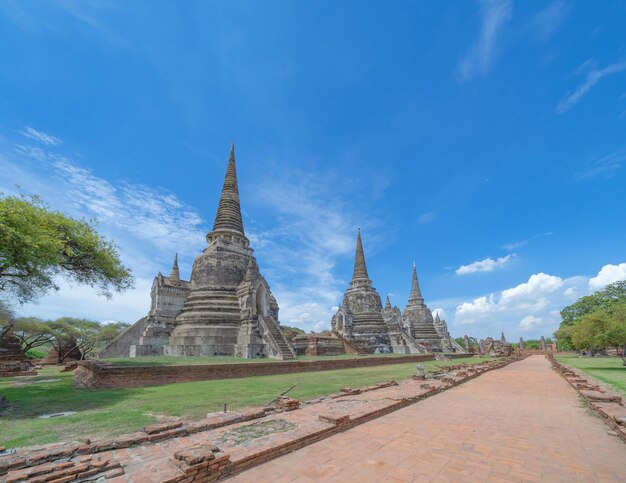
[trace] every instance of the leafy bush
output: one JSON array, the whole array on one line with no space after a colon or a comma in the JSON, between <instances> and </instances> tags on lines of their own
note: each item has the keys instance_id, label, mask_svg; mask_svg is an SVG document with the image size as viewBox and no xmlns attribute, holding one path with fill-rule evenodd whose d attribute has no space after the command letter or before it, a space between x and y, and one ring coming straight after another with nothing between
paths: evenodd
<instances>
[{"instance_id":1,"label":"leafy bush","mask_svg":"<svg viewBox=\"0 0 626 483\"><path fill-rule=\"evenodd\" d=\"M44 358L47 354L48 351L44 350L40 348L35 348L33 349L27 350L25 354L28 359L40 359Z\"/></svg>"}]
</instances>

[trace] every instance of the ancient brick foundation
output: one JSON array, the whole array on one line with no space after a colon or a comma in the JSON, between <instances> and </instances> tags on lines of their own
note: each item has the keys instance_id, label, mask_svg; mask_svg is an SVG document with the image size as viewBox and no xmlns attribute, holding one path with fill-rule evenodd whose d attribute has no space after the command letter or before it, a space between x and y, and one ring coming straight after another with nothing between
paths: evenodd
<instances>
[{"instance_id":1,"label":"ancient brick foundation","mask_svg":"<svg viewBox=\"0 0 626 483\"><path fill-rule=\"evenodd\" d=\"M316 334L306 334L295 337L292 344L298 355L327 355L332 356L346 353L343 341L338 337Z\"/></svg>"},{"instance_id":2,"label":"ancient brick foundation","mask_svg":"<svg viewBox=\"0 0 626 483\"><path fill-rule=\"evenodd\" d=\"M607 389L601 386L591 378L574 369L559 362L554 359L550 351L547 355L553 366L580 395L597 414L604 419L607 424L614 429L616 435L626 443L626 408L624 407L622 397L618 394Z\"/></svg>"},{"instance_id":3,"label":"ancient brick foundation","mask_svg":"<svg viewBox=\"0 0 626 483\"><path fill-rule=\"evenodd\" d=\"M10 331L0 340L0 377L8 377L30 375L36 375L37 373L31 369L31 364L26 358L20 342Z\"/></svg>"},{"instance_id":4,"label":"ancient brick foundation","mask_svg":"<svg viewBox=\"0 0 626 483\"><path fill-rule=\"evenodd\" d=\"M391 381L360 389L342 389L341 393L328 395L309 401L303 405L289 398L272 408L251 408L237 412L211 415L206 419L189 423L178 421L148 425L142 431L102 440L51 444L36 448L26 448L13 455L0 456L0 481L14 482L21 481L92 481L103 476L114 481L159 481L176 482L220 480L404 407L463 383L488 371L500 368L520 358L511 358L506 360L488 361L470 366L446 367L446 371L422 383L409 380L399 383ZM277 437L257 441L254 445L233 445L222 438L229 427L239 427L247 421L258 419L268 420L287 419L294 415L292 419L301 424ZM333 405L328 402L344 399L351 404L347 407ZM188 435L209 431L203 442L200 436L189 439ZM226 443L219 448L210 443L218 440ZM149 463L141 455L149 454ZM351 398L355 395L360 395L357 401ZM138 465L143 460L146 464Z\"/></svg>"},{"instance_id":5,"label":"ancient brick foundation","mask_svg":"<svg viewBox=\"0 0 626 483\"><path fill-rule=\"evenodd\" d=\"M107 388L136 387L196 381L237 378L266 375L271 375L368 367L382 365L429 361L435 359L433 354L427 355L418 355L375 357L310 361L266 362L201 365L141 366L116 366L90 361L80 361L74 373L74 381L81 385L92 388ZM466 354L451 354L450 358L464 358Z\"/></svg>"}]
</instances>

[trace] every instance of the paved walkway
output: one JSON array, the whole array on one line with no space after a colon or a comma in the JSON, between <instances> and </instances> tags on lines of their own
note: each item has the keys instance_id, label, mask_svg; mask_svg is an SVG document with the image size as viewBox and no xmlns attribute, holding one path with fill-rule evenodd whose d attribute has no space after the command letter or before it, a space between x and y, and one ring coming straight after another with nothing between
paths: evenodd
<instances>
[{"instance_id":1,"label":"paved walkway","mask_svg":"<svg viewBox=\"0 0 626 483\"><path fill-rule=\"evenodd\" d=\"M525 360L485 374L465 384L252 469L229 481L251 482L324 481L366 482L375 481L564 481L626 481L626 444L607 432L611 429L583 407L575 391L555 372L544 356L532 356Z\"/></svg>"}]
</instances>

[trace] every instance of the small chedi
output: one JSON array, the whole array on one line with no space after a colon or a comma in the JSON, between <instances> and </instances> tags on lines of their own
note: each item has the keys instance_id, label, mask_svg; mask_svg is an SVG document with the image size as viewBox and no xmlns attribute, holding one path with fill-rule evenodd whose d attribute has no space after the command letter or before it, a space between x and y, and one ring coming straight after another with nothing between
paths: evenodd
<instances>
[{"instance_id":1,"label":"small chedi","mask_svg":"<svg viewBox=\"0 0 626 483\"><path fill-rule=\"evenodd\" d=\"M222 191L213 228L206 236L207 246L194 262L190 281L181 280L176 256L170 275L166 277L160 273L155 277L151 294L152 303L149 313L124 332L99 354L100 358L154 355L199 356L228 355L248 358L267 357L282 359L294 358L295 352L283 334L278 321L279 308L267 282L260 272L249 241L244 232L240 205L234 148L234 144L231 150Z\"/></svg>"},{"instance_id":2,"label":"small chedi","mask_svg":"<svg viewBox=\"0 0 626 483\"><path fill-rule=\"evenodd\" d=\"M27 360L19 339L14 335L10 326L3 330L0 326L0 377L4 377L30 375L36 375L36 372L31 370L30 364Z\"/></svg>"},{"instance_id":3,"label":"small chedi","mask_svg":"<svg viewBox=\"0 0 626 483\"><path fill-rule=\"evenodd\" d=\"M446 323L437 316L435 320L421 294L415 266L413 268L411 292L407 306L402 313L397 306L392 307L388 295L384 309L378 291L373 287L367 271L360 229L357 234L356 251L353 276L342 302L331 322L333 334L345 341L346 349L352 348L361 353L374 352L382 353L387 352L410 354L432 352L463 352L463 348L451 339Z\"/></svg>"}]
</instances>

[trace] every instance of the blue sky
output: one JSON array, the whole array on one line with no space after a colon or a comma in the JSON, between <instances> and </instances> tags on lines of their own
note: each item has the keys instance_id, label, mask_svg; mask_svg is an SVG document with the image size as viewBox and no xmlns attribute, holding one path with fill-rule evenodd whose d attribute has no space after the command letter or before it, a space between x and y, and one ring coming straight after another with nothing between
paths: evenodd
<instances>
[{"instance_id":1,"label":"blue sky","mask_svg":"<svg viewBox=\"0 0 626 483\"><path fill-rule=\"evenodd\" d=\"M54 318L65 315L132 322L147 312L151 279L159 271L167 273L177 251L185 278L213 222L231 140L235 140L244 223L258 260L281 306L281 322L312 330L326 329L351 276L356 228L361 226L369 273L379 291L402 308L408 297L412 264L415 259L427 305L443 312L453 335L497 336L502 329L509 338L550 335L559 322L558 310L580 296L626 276L626 165L626 3L615 1L453 1L89 2L4 1L0 5L0 189L5 193L39 193L51 206L73 215L97 218L100 230L118 243L123 259L137 277L136 289L107 302L89 288L64 285L61 291L19 309L22 313Z\"/></svg>"}]
</instances>

